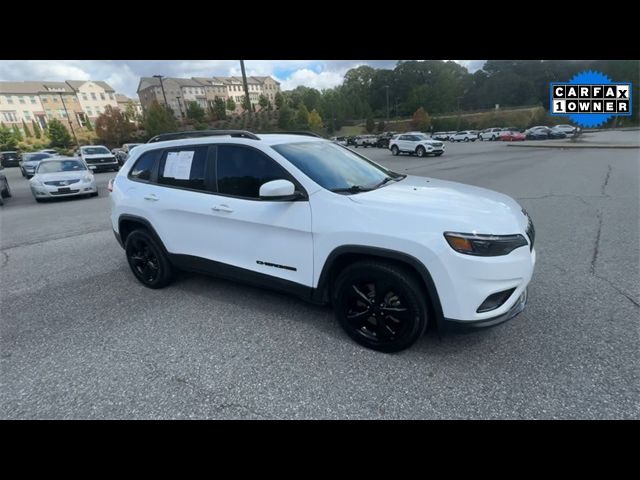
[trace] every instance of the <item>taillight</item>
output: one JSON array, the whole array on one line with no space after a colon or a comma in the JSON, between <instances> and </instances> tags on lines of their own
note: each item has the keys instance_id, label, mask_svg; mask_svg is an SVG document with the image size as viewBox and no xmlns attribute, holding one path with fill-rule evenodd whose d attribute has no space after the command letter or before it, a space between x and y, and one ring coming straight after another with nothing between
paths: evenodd
<instances>
[{"instance_id":1,"label":"taillight","mask_svg":"<svg viewBox=\"0 0 640 480\"><path fill-rule=\"evenodd\" d=\"M107 188L109 192L112 192L113 190L114 181L115 179L111 178L108 182Z\"/></svg>"}]
</instances>

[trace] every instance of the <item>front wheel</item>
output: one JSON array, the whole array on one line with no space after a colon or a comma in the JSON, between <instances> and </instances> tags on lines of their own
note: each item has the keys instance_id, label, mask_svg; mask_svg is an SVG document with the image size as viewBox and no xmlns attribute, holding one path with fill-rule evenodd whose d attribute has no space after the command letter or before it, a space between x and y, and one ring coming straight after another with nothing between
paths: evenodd
<instances>
[{"instance_id":1,"label":"front wheel","mask_svg":"<svg viewBox=\"0 0 640 480\"><path fill-rule=\"evenodd\" d=\"M392 155L397 156L399 155L399 149L395 144L391 149Z\"/></svg>"},{"instance_id":2,"label":"front wheel","mask_svg":"<svg viewBox=\"0 0 640 480\"><path fill-rule=\"evenodd\" d=\"M418 157L423 157L426 155L426 151L424 147L420 146L416 149L416 153Z\"/></svg>"},{"instance_id":3,"label":"front wheel","mask_svg":"<svg viewBox=\"0 0 640 480\"><path fill-rule=\"evenodd\" d=\"M469 138L467 136L464 140L465 142L469 142Z\"/></svg>"},{"instance_id":4,"label":"front wheel","mask_svg":"<svg viewBox=\"0 0 640 480\"><path fill-rule=\"evenodd\" d=\"M161 288L169 284L172 278L173 274L171 265L162 248L147 230L139 229L130 233L127 237L125 243L125 249L127 260L132 271L138 280L145 286L149 288L156 289Z\"/></svg>"},{"instance_id":5,"label":"front wheel","mask_svg":"<svg viewBox=\"0 0 640 480\"><path fill-rule=\"evenodd\" d=\"M409 270L402 266L378 260L364 260L346 267L337 278L333 296L333 303L337 319L347 334L358 343L368 348L385 352L396 352L407 348L426 332L428 313L424 292L415 276Z\"/></svg>"}]
</instances>

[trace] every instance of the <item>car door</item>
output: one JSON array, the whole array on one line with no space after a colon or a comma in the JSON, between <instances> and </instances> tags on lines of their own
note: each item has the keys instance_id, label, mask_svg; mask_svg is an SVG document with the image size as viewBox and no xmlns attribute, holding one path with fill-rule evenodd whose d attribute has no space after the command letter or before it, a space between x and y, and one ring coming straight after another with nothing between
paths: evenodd
<instances>
[{"instance_id":1,"label":"car door","mask_svg":"<svg viewBox=\"0 0 640 480\"><path fill-rule=\"evenodd\" d=\"M208 236L211 243L211 258L228 265L308 286L313 286L313 242L311 230L311 209L308 199L298 200L264 200L259 198L259 187L267 182L278 179L291 180L301 192L305 189L279 163L257 148L238 144L219 144L215 156L215 193L209 198L209 208L213 227Z\"/></svg>"},{"instance_id":2,"label":"car door","mask_svg":"<svg viewBox=\"0 0 640 480\"><path fill-rule=\"evenodd\" d=\"M408 135L400 135L397 142L398 146L401 151L411 151L411 147L410 136Z\"/></svg>"}]
</instances>

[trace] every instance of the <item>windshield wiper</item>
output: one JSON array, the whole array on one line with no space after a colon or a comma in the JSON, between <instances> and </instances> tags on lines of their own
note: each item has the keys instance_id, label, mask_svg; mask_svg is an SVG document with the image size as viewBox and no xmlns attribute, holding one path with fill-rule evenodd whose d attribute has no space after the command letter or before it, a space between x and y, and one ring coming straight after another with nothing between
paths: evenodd
<instances>
[{"instance_id":1,"label":"windshield wiper","mask_svg":"<svg viewBox=\"0 0 640 480\"><path fill-rule=\"evenodd\" d=\"M370 189L375 189L379 188L387 183L391 181L398 181L403 179L406 178L406 175L396 174L396 176L394 177L387 176L380 182Z\"/></svg>"},{"instance_id":2,"label":"windshield wiper","mask_svg":"<svg viewBox=\"0 0 640 480\"><path fill-rule=\"evenodd\" d=\"M351 187L343 188L339 188L331 189L332 192L337 193L359 193L368 191L372 190L369 188L365 188L358 185L352 185Z\"/></svg>"}]
</instances>

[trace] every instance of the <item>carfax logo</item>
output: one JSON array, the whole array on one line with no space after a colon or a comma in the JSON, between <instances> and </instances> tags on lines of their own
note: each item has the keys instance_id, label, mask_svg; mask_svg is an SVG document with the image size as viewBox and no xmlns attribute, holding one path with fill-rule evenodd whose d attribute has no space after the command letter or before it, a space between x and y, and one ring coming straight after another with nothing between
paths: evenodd
<instances>
[{"instance_id":1,"label":"carfax logo","mask_svg":"<svg viewBox=\"0 0 640 480\"><path fill-rule=\"evenodd\" d=\"M557 115L568 116L573 122L585 127L595 127L599 126L615 116L631 116L631 82L613 82L605 75L599 72L587 71L576 75L570 81L562 83L553 81L550 85L550 91L551 115Z\"/></svg>"}]
</instances>

